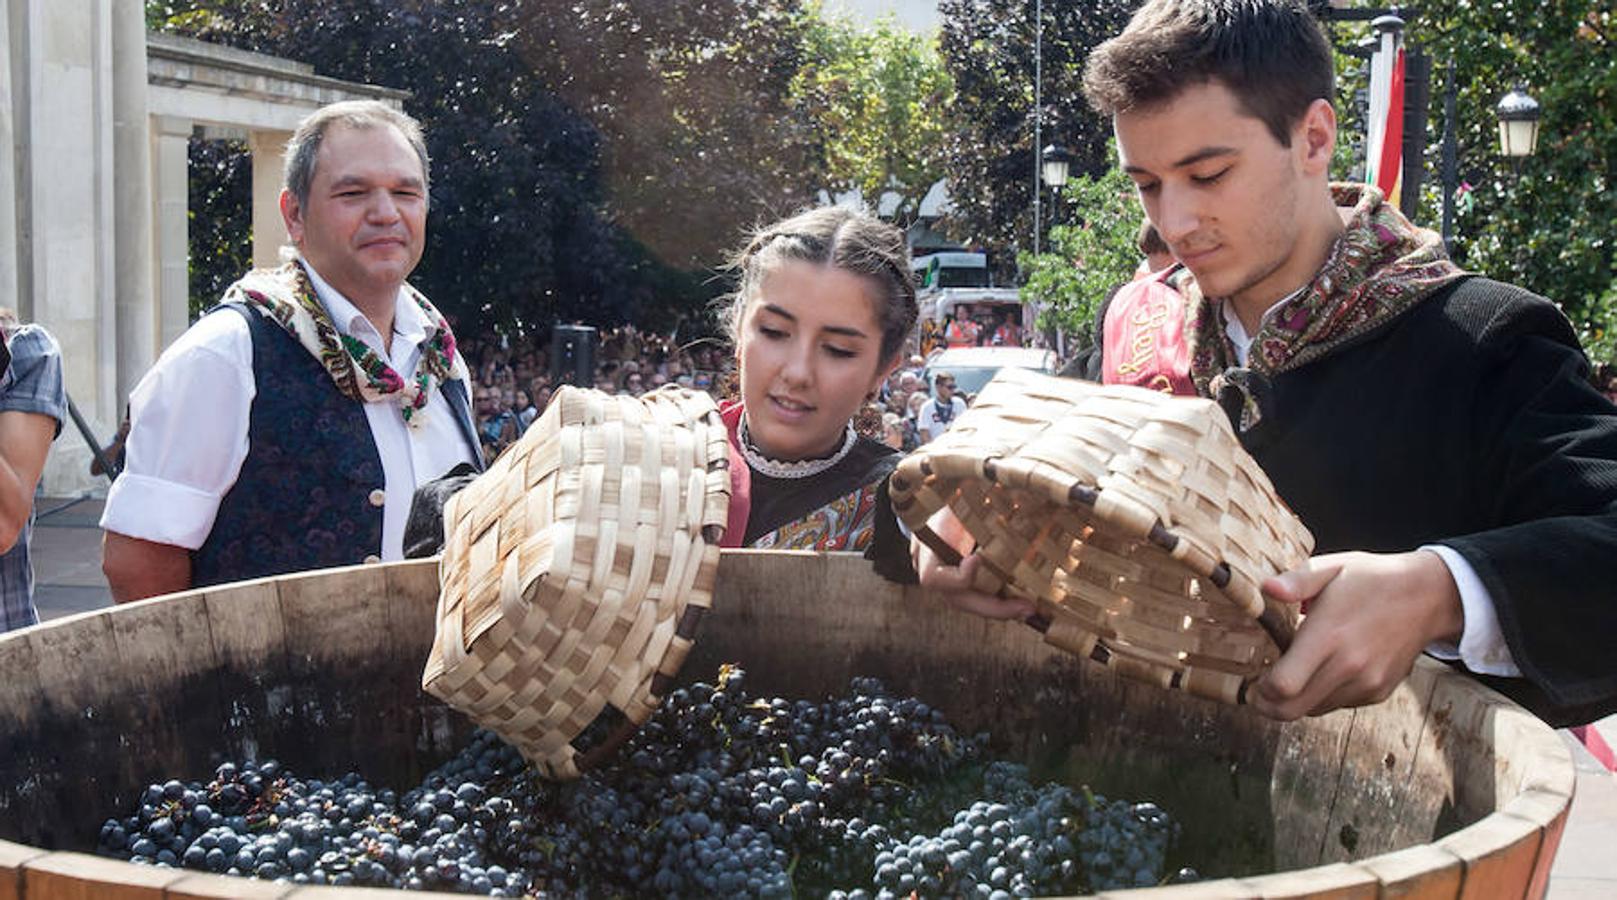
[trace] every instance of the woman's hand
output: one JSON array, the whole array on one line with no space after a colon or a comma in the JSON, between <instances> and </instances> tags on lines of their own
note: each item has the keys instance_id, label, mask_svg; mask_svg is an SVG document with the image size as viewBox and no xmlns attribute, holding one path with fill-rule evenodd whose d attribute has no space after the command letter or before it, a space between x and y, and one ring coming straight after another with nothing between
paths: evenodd
<instances>
[{"instance_id":1,"label":"woman's hand","mask_svg":"<svg viewBox=\"0 0 1617 900\"><path fill-rule=\"evenodd\" d=\"M1035 612L1034 604L1027 599L1001 597L985 593L972 587L981 561L973 552L974 542L969 533L946 506L928 520L927 527L963 556L958 566L947 563L917 537L911 537L911 555L921 586L931 594L959 609L992 619L1025 619Z\"/></svg>"}]
</instances>

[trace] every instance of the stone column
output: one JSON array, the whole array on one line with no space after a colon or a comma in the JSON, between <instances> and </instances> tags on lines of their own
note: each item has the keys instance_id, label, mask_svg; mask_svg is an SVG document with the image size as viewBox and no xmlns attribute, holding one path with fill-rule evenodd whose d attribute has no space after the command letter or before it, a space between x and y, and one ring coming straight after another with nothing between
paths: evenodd
<instances>
[{"instance_id":1,"label":"stone column","mask_svg":"<svg viewBox=\"0 0 1617 900\"><path fill-rule=\"evenodd\" d=\"M279 250L290 241L279 206L279 196L283 181L284 150L292 132L254 130L249 134L249 147L252 158L252 203L253 259L255 267L266 268L278 266L280 262Z\"/></svg>"},{"instance_id":2,"label":"stone column","mask_svg":"<svg viewBox=\"0 0 1617 900\"><path fill-rule=\"evenodd\" d=\"M114 199L116 362L114 409L120 411L134 386L154 361L158 337L156 310L153 298L151 156L148 124L144 5L125 2L112 4Z\"/></svg>"},{"instance_id":3,"label":"stone column","mask_svg":"<svg viewBox=\"0 0 1617 900\"><path fill-rule=\"evenodd\" d=\"M152 175L157 266L157 319L160 346L165 347L189 327L188 228L188 149L192 128L191 120L167 116L156 116L151 118L152 138Z\"/></svg>"},{"instance_id":4,"label":"stone column","mask_svg":"<svg viewBox=\"0 0 1617 900\"><path fill-rule=\"evenodd\" d=\"M14 124L11 67L12 55L18 50L11 43L10 12L6 4L0 4L0 71L0 305L19 308L17 236L16 171L15 145L17 137Z\"/></svg>"}]
</instances>

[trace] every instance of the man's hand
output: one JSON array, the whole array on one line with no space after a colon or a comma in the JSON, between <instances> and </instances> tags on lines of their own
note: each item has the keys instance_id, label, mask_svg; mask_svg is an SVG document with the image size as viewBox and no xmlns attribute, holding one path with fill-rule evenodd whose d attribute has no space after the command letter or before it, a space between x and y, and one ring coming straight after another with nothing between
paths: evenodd
<instances>
[{"instance_id":1,"label":"man's hand","mask_svg":"<svg viewBox=\"0 0 1617 900\"><path fill-rule=\"evenodd\" d=\"M972 551L974 543L969 533L946 506L928 520L928 527L964 557L958 566L947 564L918 538L911 537L912 559L922 587L956 608L992 619L1024 619L1035 613L1034 603L1024 599L1003 598L977 590L973 586L980 560Z\"/></svg>"},{"instance_id":2,"label":"man's hand","mask_svg":"<svg viewBox=\"0 0 1617 900\"><path fill-rule=\"evenodd\" d=\"M1257 682L1247 698L1255 710L1283 721L1384 700L1412 669L1416 657L1433 641L1457 640L1465 624L1457 587L1441 558L1427 550L1397 554L1339 553L1315 557L1306 568L1283 573L1264 582L1263 591L1275 600L1302 605L1306 615L1288 652Z\"/></svg>"}]
</instances>

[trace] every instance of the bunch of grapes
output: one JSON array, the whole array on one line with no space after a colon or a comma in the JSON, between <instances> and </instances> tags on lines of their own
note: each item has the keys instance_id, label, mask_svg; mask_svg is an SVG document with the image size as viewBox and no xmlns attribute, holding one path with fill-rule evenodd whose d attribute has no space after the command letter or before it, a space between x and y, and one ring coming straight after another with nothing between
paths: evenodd
<instances>
[{"instance_id":1,"label":"bunch of grapes","mask_svg":"<svg viewBox=\"0 0 1617 900\"><path fill-rule=\"evenodd\" d=\"M377 790L355 773L332 782L299 780L272 760L261 763L222 764L209 784L171 782L147 788L134 815L124 819L109 819L102 827L98 849L104 853L137 862L308 884L361 885L459 890L497 896L522 896L528 889L523 877L485 859L486 827L508 803L484 798L476 783L464 780L456 790L413 791L403 804L390 789ZM481 737L470 750L490 741ZM468 752L454 762L465 763Z\"/></svg>"},{"instance_id":2,"label":"bunch of grapes","mask_svg":"<svg viewBox=\"0 0 1617 900\"><path fill-rule=\"evenodd\" d=\"M1058 784L1034 784L1023 766L983 760L984 736L959 736L938 711L916 699L894 697L873 679L855 679L846 694L819 702L751 697L741 668L724 665L714 681L674 690L613 762L564 785L542 779L513 749L486 731L401 797L352 773L336 781L300 780L273 761L222 765L208 784L172 781L147 788L133 814L102 826L100 852L136 862L291 882L457 891L495 896L578 898L611 894L681 897L1011 897L1157 884L1178 828L1155 804L1115 802Z\"/></svg>"}]
</instances>

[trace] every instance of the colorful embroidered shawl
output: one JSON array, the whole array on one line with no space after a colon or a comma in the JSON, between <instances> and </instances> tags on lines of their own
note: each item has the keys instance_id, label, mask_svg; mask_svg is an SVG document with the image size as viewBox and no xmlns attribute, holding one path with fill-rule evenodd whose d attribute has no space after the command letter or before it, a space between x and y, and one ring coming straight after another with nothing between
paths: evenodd
<instances>
[{"instance_id":1,"label":"colorful embroidered shawl","mask_svg":"<svg viewBox=\"0 0 1617 900\"><path fill-rule=\"evenodd\" d=\"M441 383L455 379L470 380L464 363L455 353L455 339L447 322L426 297L407 284L402 288L428 320L430 332L414 377L407 381L358 338L339 332L330 315L317 296L300 259L274 269L253 269L226 291L222 302L236 302L258 308L284 329L323 365L341 393L359 402L377 402L388 398L399 404L404 419L411 427L421 427L427 404Z\"/></svg>"},{"instance_id":2,"label":"colorful embroidered shawl","mask_svg":"<svg viewBox=\"0 0 1617 900\"><path fill-rule=\"evenodd\" d=\"M1450 260L1438 234L1411 224L1373 185L1335 184L1331 191L1337 204L1354 210L1325 265L1304 290L1267 315L1254 338L1246 368L1238 368L1236 352L1226 333L1221 298L1205 298L1188 272L1178 272L1170 283L1185 294L1192 318L1185 334L1190 344L1192 378L1200 395L1217 398L1229 387L1240 391L1243 397L1242 430L1256 424L1261 414L1253 395L1253 375L1266 377L1300 367L1331 354L1410 309L1445 286L1467 274Z\"/></svg>"}]
</instances>

